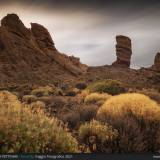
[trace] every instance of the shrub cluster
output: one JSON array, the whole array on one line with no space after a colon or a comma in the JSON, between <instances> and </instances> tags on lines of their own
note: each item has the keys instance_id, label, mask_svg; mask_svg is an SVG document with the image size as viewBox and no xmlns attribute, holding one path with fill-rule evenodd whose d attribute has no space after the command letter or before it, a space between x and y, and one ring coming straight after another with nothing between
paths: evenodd
<instances>
[{"instance_id":1,"label":"shrub cluster","mask_svg":"<svg viewBox=\"0 0 160 160\"><path fill-rule=\"evenodd\" d=\"M160 108L156 102L152 100L148 97L144 95L135 93L129 93L127 94L122 94L117 96L113 96L100 107L97 114L97 118L101 121L106 122L113 126L114 128L118 130L119 134L119 138L118 145L116 150L118 150L121 152L153 152L159 150L160 146Z\"/></svg>"},{"instance_id":2,"label":"shrub cluster","mask_svg":"<svg viewBox=\"0 0 160 160\"><path fill-rule=\"evenodd\" d=\"M4 92L0 92L0 141L0 153L45 153L74 152L78 152L78 145L76 139L73 138L70 133L67 132L65 126L64 128L61 122L54 118L48 118L42 110L32 111L30 106L24 106L17 100L16 96L8 92L2 91Z\"/></svg>"},{"instance_id":3,"label":"shrub cluster","mask_svg":"<svg viewBox=\"0 0 160 160\"><path fill-rule=\"evenodd\" d=\"M89 86L85 89L91 93L95 92L102 93L107 93L111 95L115 95L125 92L125 88L123 86L120 82L116 80L112 80L108 79L109 80L103 80L94 82L89 85L87 85Z\"/></svg>"},{"instance_id":4,"label":"shrub cluster","mask_svg":"<svg viewBox=\"0 0 160 160\"><path fill-rule=\"evenodd\" d=\"M89 146L90 150L93 151L98 151L103 152L106 148L103 146L109 147L111 150L111 145L116 139L118 135L118 134L117 130L113 129L110 125L101 123L99 121L93 120L91 122L87 123L81 125L79 129L79 137L82 142Z\"/></svg>"}]
</instances>

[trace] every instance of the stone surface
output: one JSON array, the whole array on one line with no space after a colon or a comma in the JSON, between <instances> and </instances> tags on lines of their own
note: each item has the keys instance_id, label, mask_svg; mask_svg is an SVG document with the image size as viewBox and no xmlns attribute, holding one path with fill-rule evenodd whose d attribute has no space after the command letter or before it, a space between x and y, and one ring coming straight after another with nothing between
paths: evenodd
<instances>
[{"instance_id":1,"label":"stone surface","mask_svg":"<svg viewBox=\"0 0 160 160\"><path fill-rule=\"evenodd\" d=\"M88 67L80 62L78 58L68 56L59 52L56 48L52 39L47 29L41 25L34 23L31 24L31 29L26 28L22 22L16 14L9 14L1 20L0 33L0 76L1 74L0 86L5 84L18 83L46 83L56 81L60 82L66 79L72 79L77 76L86 72Z\"/></svg>"},{"instance_id":2,"label":"stone surface","mask_svg":"<svg viewBox=\"0 0 160 160\"><path fill-rule=\"evenodd\" d=\"M129 67L130 67L130 62L132 53L132 49L131 42L130 38L129 38L125 36L119 35L120 36L116 36L116 43L117 41L116 48L116 53L117 59L112 65L116 66Z\"/></svg>"},{"instance_id":3,"label":"stone surface","mask_svg":"<svg viewBox=\"0 0 160 160\"><path fill-rule=\"evenodd\" d=\"M159 70L160 70L160 53L157 53L155 57L154 64L155 67Z\"/></svg>"}]
</instances>

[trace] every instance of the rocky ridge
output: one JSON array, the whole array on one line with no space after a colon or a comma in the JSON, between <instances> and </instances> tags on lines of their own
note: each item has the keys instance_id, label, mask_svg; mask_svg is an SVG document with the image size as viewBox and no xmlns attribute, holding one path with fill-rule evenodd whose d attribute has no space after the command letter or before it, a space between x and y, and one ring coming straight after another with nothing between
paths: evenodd
<instances>
[{"instance_id":1,"label":"rocky ridge","mask_svg":"<svg viewBox=\"0 0 160 160\"><path fill-rule=\"evenodd\" d=\"M87 83L97 80L102 79L116 79L121 81L130 86L145 87L155 87L160 86L160 54L158 53L156 54L154 65L148 68L142 68L138 70L133 69L129 68L131 59L132 51L131 39L125 36L120 35L116 37L117 44L116 45L116 51L117 59L112 65L108 65L97 67L89 67L81 63L79 58L67 55L59 52L55 46L54 42L51 37L47 29L43 26L39 24L35 23L31 23L31 28L26 28L22 22L16 14L9 14L1 20L0 33L0 76L1 74L0 83L0 88L8 88L8 86L15 86L24 84L31 85L37 85L42 86L52 84L63 84L68 83L72 85L78 81L84 81Z\"/></svg>"},{"instance_id":2,"label":"rocky ridge","mask_svg":"<svg viewBox=\"0 0 160 160\"><path fill-rule=\"evenodd\" d=\"M55 79L60 76L57 80L61 79L63 80L65 76L67 79L72 78L81 74L84 74L87 70L87 66L80 63L79 59L71 56L68 56L59 52L56 48L52 39L47 29L41 25L34 23L31 24L31 29L26 28L22 22L16 14L9 14L1 20L0 33L0 69L1 79L0 83L7 83L14 82L12 83L29 82L39 82L42 78L48 80Z\"/></svg>"}]
</instances>

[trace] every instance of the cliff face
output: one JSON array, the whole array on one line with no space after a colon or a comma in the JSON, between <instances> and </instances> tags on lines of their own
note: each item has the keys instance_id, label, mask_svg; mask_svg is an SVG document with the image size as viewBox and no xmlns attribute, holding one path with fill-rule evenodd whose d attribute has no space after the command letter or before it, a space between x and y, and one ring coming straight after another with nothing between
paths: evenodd
<instances>
[{"instance_id":1,"label":"cliff face","mask_svg":"<svg viewBox=\"0 0 160 160\"><path fill-rule=\"evenodd\" d=\"M66 79L75 77L84 73L87 71L87 66L80 63L78 58L68 56L61 53L56 49L53 41L49 33L46 28L41 25L34 23L31 24L31 29L26 28L22 22L16 14L9 14L1 20L0 33L0 74L1 76L0 85L6 83L11 83L32 82L45 80L48 81L52 81L52 79L63 80L66 76Z\"/></svg>"},{"instance_id":2,"label":"cliff face","mask_svg":"<svg viewBox=\"0 0 160 160\"><path fill-rule=\"evenodd\" d=\"M125 36L119 35L120 36L116 36L116 43L117 41L116 48L116 53L117 59L112 65L116 66L129 67L130 65L130 61L132 53L131 41L130 38L129 38Z\"/></svg>"}]
</instances>

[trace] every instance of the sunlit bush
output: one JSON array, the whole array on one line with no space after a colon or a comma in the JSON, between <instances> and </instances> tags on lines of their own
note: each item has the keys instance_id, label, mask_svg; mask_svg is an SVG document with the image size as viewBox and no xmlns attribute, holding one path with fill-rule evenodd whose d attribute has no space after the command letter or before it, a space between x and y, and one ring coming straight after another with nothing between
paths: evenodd
<instances>
[{"instance_id":1,"label":"sunlit bush","mask_svg":"<svg viewBox=\"0 0 160 160\"><path fill-rule=\"evenodd\" d=\"M129 94L122 94L117 96L113 96L100 107L97 114L97 118L101 121L109 123L111 125L118 130L119 134L119 145L116 147L122 152L153 152L159 150L160 146L159 139L160 139L160 135L158 135L158 133L160 129L160 108L155 101L152 100L148 97L141 94L131 93Z\"/></svg>"},{"instance_id":2,"label":"sunlit bush","mask_svg":"<svg viewBox=\"0 0 160 160\"><path fill-rule=\"evenodd\" d=\"M156 91L158 90L150 89L144 89L140 91L136 91L139 93L141 93L148 96L152 99L159 103L160 105L160 92Z\"/></svg>"},{"instance_id":3,"label":"sunlit bush","mask_svg":"<svg viewBox=\"0 0 160 160\"><path fill-rule=\"evenodd\" d=\"M105 93L102 94L98 93L92 93L88 95L84 98L86 99L83 101L87 104L93 104L102 105L105 101L111 97L112 96Z\"/></svg>"},{"instance_id":4,"label":"sunlit bush","mask_svg":"<svg viewBox=\"0 0 160 160\"><path fill-rule=\"evenodd\" d=\"M24 106L17 100L16 96L8 92L0 92L0 153L20 153L18 152L25 153L48 153L71 152L77 152L77 141L72 137L70 133L67 132L65 127L61 123L61 122L54 118L50 118L46 116L44 112L40 109L34 110L32 111L30 106Z\"/></svg>"},{"instance_id":5,"label":"sunlit bush","mask_svg":"<svg viewBox=\"0 0 160 160\"><path fill-rule=\"evenodd\" d=\"M88 123L82 124L79 129L79 137L82 142L89 146L90 150L93 151L99 151L103 152L106 148L107 146L107 149L112 148L113 143L116 139L118 135L118 134L117 130L113 129L110 125L101 123L95 120L92 121Z\"/></svg>"},{"instance_id":6,"label":"sunlit bush","mask_svg":"<svg viewBox=\"0 0 160 160\"><path fill-rule=\"evenodd\" d=\"M116 80L112 80L108 79L109 80L103 80L94 82L89 85L87 85L89 86L85 89L91 93L95 92L102 93L107 93L113 95L115 95L125 92L125 89L120 82Z\"/></svg>"}]
</instances>

